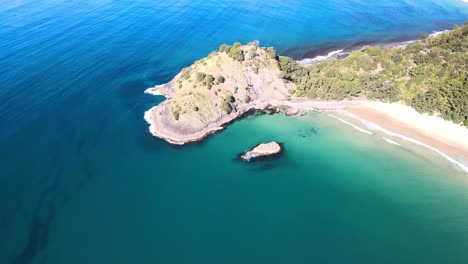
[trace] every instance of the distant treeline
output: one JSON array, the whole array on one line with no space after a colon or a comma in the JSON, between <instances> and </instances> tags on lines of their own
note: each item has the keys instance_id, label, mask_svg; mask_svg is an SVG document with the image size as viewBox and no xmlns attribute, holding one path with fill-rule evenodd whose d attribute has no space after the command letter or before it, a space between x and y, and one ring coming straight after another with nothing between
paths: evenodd
<instances>
[{"instance_id":1,"label":"distant treeline","mask_svg":"<svg viewBox=\"0 0 468 264\"><path fill-rule=\"evenodd\" d=\"M382 48L367 46L360 50L352 52L348 57L340 59L332 58L319 63L308 66L300 65L291 58L282 56L277 57L281 72L281 77L296 84L297 90L292 92L299 96L324 99L333 99L337 100L362 96L373 99L389 102L403 101L422 113L436 114L446 119L468 126L468 22L461 26L456 26L452 31L433 37L423 36L420 40L410 44L405 48Z\"/></svg>"}]
</instances>

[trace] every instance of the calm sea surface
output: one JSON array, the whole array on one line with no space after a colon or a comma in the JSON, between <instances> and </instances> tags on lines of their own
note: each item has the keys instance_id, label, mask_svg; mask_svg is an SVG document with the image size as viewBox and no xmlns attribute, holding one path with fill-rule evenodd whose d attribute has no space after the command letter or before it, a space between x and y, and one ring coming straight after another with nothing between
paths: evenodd
<instances>
[{"instance_id":1,"label":"calm sea surface","mask_svg":"<svg viewBox=\"0 0 468 264\"><path fill-rule=\"evenodd\" d=\"M456 0L368 1L355 0L287 1L236 1L80 0L0 0L0 263L68 263L234 263L468 263L468 176L437 155L413 147L388 144L381 135L361 133L324 114L313 114L301 117L251 116L200 143L176 148L150 135L142 114L162 99L143 94L144 88L169 81L181 68L206 55L223 43L260 41L262 45L274 46L280 54L301 58L320 51L370 42L382 42L413 38L437 30L447 29L468 19L468 6ZM277 159L248 164L237 161L237 155L261 141L281 141L287 151Z\"/></svg>"}]
</instances>

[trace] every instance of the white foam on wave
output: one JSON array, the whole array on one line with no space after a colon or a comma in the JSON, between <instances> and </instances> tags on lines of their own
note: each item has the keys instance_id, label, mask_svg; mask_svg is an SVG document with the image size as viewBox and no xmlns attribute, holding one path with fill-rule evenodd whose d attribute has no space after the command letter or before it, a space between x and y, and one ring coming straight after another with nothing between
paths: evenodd
<instances>
[{"instance_id":1,"label":"white foam on wave","mask_svg":"<svg viewBox=\"0 0 468 264\"><path fill-rule=\"evenodd\" d=\"M372 135L373 133L369 131L363 129L347 121L337 117L331 114L329 114L329 116L336 119L345 124L349 125L355 129L361 132Z\"/></svg>"},{"instance_id":2,"label":"white foam on wave","mask_svg":"<svg viewBox=\"0 0 468 264\"><path fill-rule=\"evenodd\" d=\"M440 35L443 34L450 32L452 30L445 30L441 31L433 31L430 35L429 33L429 37L435 37Z\"/></svg>"},{"instance_id":3,"label":"white foam on wave","mask_svg":"<svg viewBox=\"0 0 468 264\"><path fill-rule=\"evenodd\" d=\"M388 138L384 137L382 137L385 141L391 144L395 145L400 146L400 144Z\"/></svg>"},{"instance_id":4,"label":"white foam on wave","mask_svg":"<svg viewBox=\"0 0 468 264\"><path fill-rule=\"evenodd\" d=\"M323 55L317 56L313 58L307 58L297 61L299 64L304 65L320 62L325 60L331 57L344 51L343 49L339 49L341 50L337 50L329 52L327 55Z\"/></svg>"},{"instance_id":5,"label":"white foam on wave","mask_svg":"<svg viewBox=\"0 0 468 264\"><path fill-rule=\"evenodd\" d=\"M167 98L167 99L171 98L170 96L162 93L158 88L164 86L162 85L157 85L157 86L149 88L147 88L144 92L144 93L158 96L163 96Z\"/></svg>"},{"instance_id":6,"label":"white foam on wave","mask_svg":"<svg viewBox=\"0 0 468 264\"><path fill-rule=\"evenodd\" d=\"M320 62L332 57L344 51L343 49L339 49L339 50L332 51L330 52L326 55L321 55L311 58L307 58L300 60L296 61L300 64L303 65L307 65ZM405 41L394 43L386 43L378 45L377 46L385 47L389 47L403 45L407 45L415 42L418 40L407 40L409 41ZM449 32L452 30L444 30L440 31L433 31L430 35L429 33L429 37L435 37ZM468 0L461 0L464 1L468 2Z\"/></svg>"},{"instance_id":7,"label":"white foam on wave","mask_svg":"<svg viewBox=\"0 0 468 264\"><path fill-rule=\"evenodd\" d=\"M449 156L445 154L439 150L424 143L414 139L383 128L375 124L363 119L358 117L352 113L346 112L347 115L359 121L367 127L372 130L378 130L388 135L400 138L405 141L410 142L417 145L422 146L431 150L437 153L449 161L455 164L460 167L463 171L468 172L468 166L465 165L461 163Z\"/></svg>"}]
</instances>

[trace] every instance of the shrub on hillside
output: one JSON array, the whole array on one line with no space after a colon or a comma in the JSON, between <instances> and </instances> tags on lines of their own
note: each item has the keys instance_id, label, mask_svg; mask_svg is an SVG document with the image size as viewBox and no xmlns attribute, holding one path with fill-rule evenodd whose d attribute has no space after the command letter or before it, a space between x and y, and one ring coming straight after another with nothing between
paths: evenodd
<instances>
[{"instance_id":1,"label":"shrub on hillside","mask_svg":"<svg viewBox=\"0 0 468 264\"><path fill-rule=\"evenodd\" d=\"M267 47L269 48L265 48L267 49L265 50L268 55L271 59L275 59L277 58L277 54L274 48L270 47Z\"/></svg>"},{"instance_id":2,"label":"shrub on hillside","mask_svg":"<svg viewBox=\"0 0 468 264\"><path fill-rule=\"evenodd\" d=\"M229 53L229 52L231 48L232 47L226 44L222 44L219 48L219 51L222 52Z\"/></svg>"},{"instance_id":3,"label":"shrub on hillside","mask_svg":"<svg viewBox=\"0 0 468 264\"><path fill-rule=\"evenodd\" d=\"M197 72L196 76L196 80L199 82L203 81L205 79L206 75L206 74L199 72Z\"/></svg>"},{"instance_id":4,"label":"shrub on hillside","mask_svg":"<svg viewBox=\"0 0 468 264\"><path fill-rule=\"evenodd\" d=\"M228 54L229 56L235 60L240 61L244 61L245 57L244 55L244 51L241 49L240 42L239 45L236 45L236 42L230 50Z\"/></svg>"}]
</instances>

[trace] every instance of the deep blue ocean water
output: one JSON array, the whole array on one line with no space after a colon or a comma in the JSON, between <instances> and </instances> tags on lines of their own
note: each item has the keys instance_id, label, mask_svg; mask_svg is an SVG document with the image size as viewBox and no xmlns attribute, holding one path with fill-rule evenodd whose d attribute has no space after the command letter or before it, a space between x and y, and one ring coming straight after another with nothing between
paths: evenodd
<instances>
[{"instance_id":1,"label":"deep blue ocean water","mask_svg":"<svg viewBox=\"0 0 468 264\"><path fill-rule=\"evenodd\" d=\"M83 1L48 0L11 0L0 2L0 263L373 263L468 263L468 181L466 176L437 155L386 144L379 136L368 136L323 115L288 118L281 115L249 117L200 143L176 148L149 135L142 113L162 100L142 93L145 88L168 81L182 68L203 57L223 43L260 41L262 45L274 46L280 54L301 58L337 47L347 47L361 43L408 39L461 24L468 18L468 6L456 0L368 1L353 0L307 1L195 1L105 0ZM238 153L268 139L285 143L286 151L280 159L247 165L235 159Z\"/></svg>"}]
</instances>

